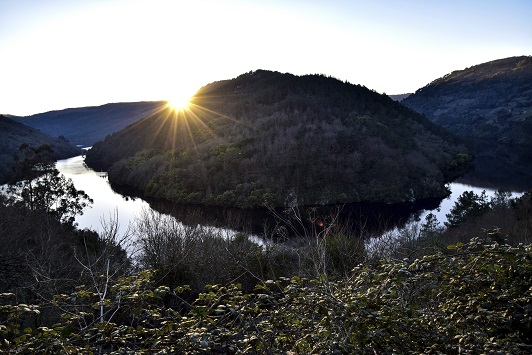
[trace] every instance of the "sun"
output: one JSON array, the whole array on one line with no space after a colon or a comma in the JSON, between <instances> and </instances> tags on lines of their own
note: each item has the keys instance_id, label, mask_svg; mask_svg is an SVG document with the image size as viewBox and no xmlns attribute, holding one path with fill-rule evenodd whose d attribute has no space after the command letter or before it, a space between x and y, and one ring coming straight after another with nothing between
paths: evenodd
<instances>
[{"instance_id":1,"label":"sun","mask_svg":"<svg viewBox=\"0 0 532 355\"><path fill-rule=\"evenodd\" d=\"M195 92L193 95L190 95L190 92L185 92L183 89L183 92L174 93L175 95L172 99L168 100L167 105L169 107L175 110L175 111L179 111L188 110L192 104L190 102L194 96Z\"/></svg>"},{"instance_id":2,"label":"sun","mask_svg":"<svg viewBox=\"0 0 532 355\"><path fill-rule=\"evenodd\" d=\"M183 96L176 97L172 99L167 101L167 106L177 111L185 110L189 108L191 104L190 100L193 97L185 95L181 95Z\"/></svg>"}]
</instances>

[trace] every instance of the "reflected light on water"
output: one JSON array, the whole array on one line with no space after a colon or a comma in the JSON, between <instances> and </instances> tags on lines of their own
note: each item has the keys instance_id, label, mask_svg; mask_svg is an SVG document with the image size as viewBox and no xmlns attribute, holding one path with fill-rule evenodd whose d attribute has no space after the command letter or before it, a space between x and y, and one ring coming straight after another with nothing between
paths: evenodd
<instances>
[{"instance_id":1,"label":"reflected light on water","mask_svg":"<svg viewBox=\"0 0 532 355\"><path fill-rule=\"evenodd\" d=\"M83 215L78 215L75 220L79 229L89 229L98 232L103 232L103 223L108 223L111 219L118 218L119 227L118 235L121 236L128 232L133 232L135 220L149 214L158 215L162 218L174 220L174 217L154 211L147 202L140 198L136 198L126 197L112 190L106 175L95 171L87 167L82 156L79 156L68 159L57 161L56 166L60 173L66 177L72 179L76 189L85 191L95 202L90 207L85 209ZM211 227L228 238L233 238L237 232L233 230ZM254 236L250 236L250 240L260 245L264 244L261 238ZM173 223L182 224L178 220Z\"/></svg>"},{"instance_id":2,"label":"reflected light on water","mask_svg":"<svg viewBox=\"0 0 532 355\"><path fill-rule=\"evenodd\" d=\"M82 155L68 159L57 161L56 166L60 173L66 177L72 179L76 189L85 191L94 201L91 207L85 209L83 215L76 216L76 221L80 229L91 229L100 232L102 225L102 219L109 221L110 218L118 214L119 234L122 235L127 231L130 223L134 220L135 216L139 215L143 208L149 208L149 204L142 199L125 197L113 191L108 182L106 175L96 172L86 167Z\"/></svg>"}]
</instances>

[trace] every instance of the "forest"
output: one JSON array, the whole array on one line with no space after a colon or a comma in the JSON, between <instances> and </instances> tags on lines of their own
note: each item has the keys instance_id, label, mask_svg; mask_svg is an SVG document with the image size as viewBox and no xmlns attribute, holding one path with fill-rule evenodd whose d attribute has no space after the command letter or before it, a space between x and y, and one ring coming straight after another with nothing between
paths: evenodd
<instances>
[{"instance_id":1,"label":"forest","mask_svg":"<svg viewBox=\"0 0 532 355\"><path fill-rule=\"evenodd\" d=\"M86 162L91 168L107 171L112 185L134 188L145 196L169 200L173 202L248 208L267 206L319 205L363 201L392 203L443 197L449 193L444 185L464 172L471 158L464 144L420 115L389 98L363 87L320 75L298 76L258 70L233 79L213 83L201 88L192 99L188 109L179 111L168 108L138 122L94 145L87 155Z\"/></svg>"},{"instance_id":2,"label":"forest","mask_svg":"<svg viewBox=\"0 0 532 355\"><path fill-rule=\"evenodd\" d=\"M228 238L227 231L199 225L185 226L166 215L153 212L139 216L131 230L123 236L117 235L116 220L106 220L100 233L77 229L73 217L92 204L90 197L74 188L71 181L58 174L49 147L22 147L17 163L18 181L7 186L9 193L0 195L0 246L4 252L0 254L0 351L8 353L96 353L100 354L143 353L237 354L294 353L498 353L529 354L532 347L532 298L530 287L532 276L532 193L515 198L501 189L493 199L467 191L458 199L444 226L430 213L425 220L403 226L397 234L389 233L370 241L363 227L340 222L334 212L325 221L317 219L313 209L289 208L273 215L295 232L283 242L269 243L266 229L262 245L252 241L244 230Z\"/></svg>"},{"instance_id":3,"label":"forest","mask_svg":"<svg viewBox=\"0 0 532 355\"><path fill-rule=\"evenodd\" d=\"M455 133L472 138L488 139L500 143L530 146L530 138L532 134L532 123L530 119L532 106L532 56L522 56L502 59L481 64L462 70L458 70L434 81L401 101L405 105L425 115L439 125Z\"/></svg>"},{"instance_id":4,"label":"forest","mask_svg":"<svg viewBox=\"0 0 532 355\"><path fill-rule=\"evenodd\" d=\"M62 159L78 155L82 152L79 148L69 143L65 137L54 138L36 129L21 124L6 116L0 115L0 184L6 183L12 176L13 156L19 151L19 147L24 144L31 144L37 146L45 144L52 148L56 159Z\"/></svg>"},{"instance_id":5,"label":"forest","mask_svg":"<svg viewBox=\"0 0 532 355\"><path fill-rule=\"evenodd\" d=\"M425 116L435 123L470 142L470 151L475 157L473 164L478 177L477 181L483 185L488 181L508 182L519 189L528 189L532 176L532 161L529 156L532 148L532 56L521 56L496 60L453 72L432 82L400 102ZM512 170L512 174L501 173Z\"/></svg>"}]
</instances>

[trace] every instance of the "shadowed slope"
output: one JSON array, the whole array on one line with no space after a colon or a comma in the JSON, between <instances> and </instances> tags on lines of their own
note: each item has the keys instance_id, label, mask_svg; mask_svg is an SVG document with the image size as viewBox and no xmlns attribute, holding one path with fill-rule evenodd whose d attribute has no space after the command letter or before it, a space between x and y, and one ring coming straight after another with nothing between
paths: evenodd
<instances>
[{"instance_id":1,"label":"shadowed slope","mask_svg":"<svg viewBox=\"0 0 532 355\"><path fill-rule=\"evenodd\" d=\"M61 159L81 154L81 150L64 140L51 137L43 133L38 130L24 125L6 117L0 115L0 183L4 183L12 171L12 166L14 154L19 151L19 147L23 144L27 144L31 146L39 146L45 144L49 145L53 150L57 158Z\"/></svg>"},{"instance_id":2,"label":"shadowed slope","mask_svg":"<svg viewBox=\"0 0 532 355\"><path fill-rule=\"evenodd\" d=\"M111 134L120 130L135 122L156 112L166 105L165 101L150 102L113 103L92 107L71 108L62 110L46 112L24 117L12 117L17 121L40 130L52 136L63 136L75 144L85 146L89 146Z\"/></svg>"},{"instance_id":3,"label":"shadowed slope","mask_svg":"<svg viewBox=\"0 0 532 355\"><path fill-rule=\"evenodd\" d=\"M532 150L532 56L522 56L497 60L456 71L434 81L402 101L403 104L427 116L430 120L454 133L467 138L474 148L475 160L473 174L468 179L476 184L488 187L502 187L521 190L531 189L532 176L532 160L529 155Z\"/></svg>"}]
</instances>

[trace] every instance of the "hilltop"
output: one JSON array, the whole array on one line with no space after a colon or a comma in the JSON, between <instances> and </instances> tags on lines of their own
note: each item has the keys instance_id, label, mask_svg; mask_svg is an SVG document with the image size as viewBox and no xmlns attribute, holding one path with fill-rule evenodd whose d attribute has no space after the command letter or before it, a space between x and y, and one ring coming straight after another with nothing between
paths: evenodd
<instances>
[{"instance_id":1,"label":"hilltop","mask_svg":"<svg viewBox=\"0 0 532 355\"><path fill-rule=\"evenodd\" d=\"M465 150L448 134L422 116L389 98L360 86L319 75L298 76L262 70L257 70L232 79L212 83L200 89L187 110L173 112L170 107L140 121L94 145L88 153L86 161L91 167L108 171L111 183L135 188L146 195L182 203L250 207L266 204L278 206L324 204L365 201L382 202L402 202L447 195L445 184L462 172L467 157Z\"/></svg>"},{"instance_id":2,"label":"hilltop","mask_svg":"<svg viewBox=\"0 0 532 355\"><path fill-rule=\"evenodd\" d=\"M46 112L24 117L19 117L11 116L11 118L26 125L36 128L54 137L63 136L75 144L83 146L90 146L96 142L103 139L108 135L122 129L135 122L156 112L166 105L165 101L149 101L145 102L111 103L99 106L75 108Z\"/></svg>"},{"instance_id":3,"label":"hilltop","mask_svg":"<svg viewBox=\"0 0 532 355\"><path fill-rule=\"evenodd\" d=\"M503 171L507 172L511 170L514 174L504 174L500 179L508 179L510 175L521 175L528 181L532 176L532 163L529 158L532 147L532 56L521 56L496 60L455 71L428 84L403 100L403 104L423 114L435 123L456 134L463 136L476 145L475 152L475 166L481 171L497 162L498 166L482 173L486 175L496 175Z\"/></svg>"},{"instance_id":4,"label":"hilltop","mask_svg":"<svg viewBox=\"0 0 532 355\"><path fill-rule=\"evenodd\" d=\"M81 150L62 138L54 138L36 129L24 125L0 114L0 183L4 183L12 171L12 164L14 155L22 144L27 144L31 146L39 146L45 144L49 145L53 149L57 159L62 159L81 154Z\"/></svg>"}]
</instances>

